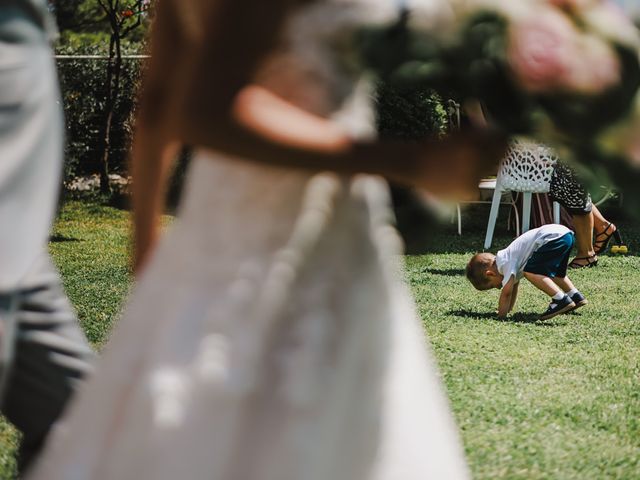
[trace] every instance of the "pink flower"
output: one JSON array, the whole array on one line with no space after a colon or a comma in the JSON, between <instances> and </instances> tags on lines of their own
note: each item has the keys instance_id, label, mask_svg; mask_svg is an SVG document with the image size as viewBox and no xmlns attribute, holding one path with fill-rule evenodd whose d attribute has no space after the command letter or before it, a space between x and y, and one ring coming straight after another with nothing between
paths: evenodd
<instances>
[{"instance_id":1,"label":"pink flower","mask_svg":"<svg viewBox=\"0 0 640 480\"><path fill-rule=\"evenodd\" d=\"M569 17L560 11L548 8L541 11L535 16L525 16L515 21L511 27L507 57L508 62L515 78L523 89L533 93L546 93L563 92L592 95L597 94L618 83L620 79L620 65L617 55L611 46L602 39L579 31Z\"/></svg>"},{"instance_id":2,"label":"pink flower","mask_svg":"<svg viewBox=\"0 0 640 480\"><path fill-rule=\"evenodd\" d=\"M535 16L526 16L515 21L511 27L507 55L507 59L513 71L515 77L524 89L535 93L548 92L558 89L568 74L570 59L576 54L574 46L575 28L567 17L562 13L549 9L545 9Z\"/></svg>"},{"instance_id":3,"label":"pink flower","mask_svg":"<svg viewBox=\"0 0 640 480\"><path fill-rule=\"evenodd\" d=\"M612 2L608 1L599 1L590 7L583 10L580 15L581 19L589 30L608 40L636 49L640 47L640 35L637 29L630 19L620 7Z\"/></svg>"}]
</instances>

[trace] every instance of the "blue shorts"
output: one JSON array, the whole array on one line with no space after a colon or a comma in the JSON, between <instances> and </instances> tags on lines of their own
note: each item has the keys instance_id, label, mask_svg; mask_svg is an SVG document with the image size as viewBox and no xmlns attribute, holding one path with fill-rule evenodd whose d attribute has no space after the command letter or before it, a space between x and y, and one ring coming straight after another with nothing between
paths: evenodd
<instances>
[{"instance_id":1,"label":"blue shorts","mask_svg":"<svg viewBox=\"0 0 640 480\"><path fill-rule=\"evenodd\" d=\"M564 278L566 275L568 262L571 250L575 242L574 233L570 232L561 237L547 243L534 252L525 265L524 272L526 272L543 275L549 277L557 277Z\"/></svg>"}]
</instances>

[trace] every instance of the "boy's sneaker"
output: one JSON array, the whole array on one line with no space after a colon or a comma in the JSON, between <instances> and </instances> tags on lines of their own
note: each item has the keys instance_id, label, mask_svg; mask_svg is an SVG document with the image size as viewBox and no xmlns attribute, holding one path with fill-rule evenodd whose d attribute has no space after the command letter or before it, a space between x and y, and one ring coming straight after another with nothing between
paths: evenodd
<instances>
[{"instance_id":1,"label":"boy's sneaker","mask_svg":"<svg viewBox=\"0 0 640 480\"><path fill-rule=\"evenodd\" d=\"M578 291L578 292L574 293L570 298L575 304L574 310L582 306L587 305L588 301L582 293Z\"/></svg>"},{"instance_id":2,"label":"boy's sneaker","mask_svg":"<svg viewBox=\"0 0 640 480\"><path fill-rule=\"evenodd\" d=\"M565 294L563 298L559 300L552 300L547 310L541 315L540 319L544 320L569 311L576 308L576 304L569 296Z\"/></svg>"}]
</instances>

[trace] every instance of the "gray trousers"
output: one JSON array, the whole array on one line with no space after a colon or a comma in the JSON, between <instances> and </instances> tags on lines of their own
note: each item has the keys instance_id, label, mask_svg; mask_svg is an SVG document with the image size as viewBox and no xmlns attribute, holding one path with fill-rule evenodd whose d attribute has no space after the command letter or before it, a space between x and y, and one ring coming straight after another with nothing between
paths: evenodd
<instances>
[{"instance_id":1,"label":"gray trousers","mask_svg":"<svg viewBox=\"0 0 640 480\"><path fill-rule=\"evenodd\" d=\"M60 278L47 255L42 253L45 248L57 198L62 167L62 118L55 68L48 43L49 35L38 16L47 17L44 0L0 0L0 400L0 410L23 434L18 459L19 470L23 472L40 449L49 430L64 409L77 381L89 371L93 355L61 286Z\"/></svg>"},{"instance_id":2,"label":"gray trousers","mask_svg":"<svg viewBox=\"0 0 640 480\"><path fill-rule=\"evenodd\" d=\"M59 274L52 265L48 256L44 253L26 277L24 287L14 292L0 294L0 326L2 334L2 341L0 381L3 387L1 411L22 434L22 440L18 454L18 469L22 472L30 464L41 448L49 430L64 409L79 380L91 371L94 355L80 327L75 314L62 288Z\"/></svg>"}]
</instances>

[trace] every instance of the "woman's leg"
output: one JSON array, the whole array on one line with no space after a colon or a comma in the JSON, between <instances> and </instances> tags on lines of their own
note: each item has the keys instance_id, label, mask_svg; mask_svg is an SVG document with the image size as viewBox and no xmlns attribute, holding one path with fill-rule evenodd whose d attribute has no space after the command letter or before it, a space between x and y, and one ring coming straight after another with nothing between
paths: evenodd
<instances>
[{"instance_id":1,"label":"woman's leg","mask_svg":"<svg viewBox=\"0 0 640 480\"><path fill-rule=\"evenodd\" d=\"M593 227L596 233L603 232L609 226L610 222L606 219L595 205L594 205L592 209L593 221ZM616 229L615 225L611 224L609 228L610 231L615 231Z\"/></svg>"},{"instance_id":2,"label":"woman's leg","mask_svg":"<svg viewBox=\"0 0 640 480\"><path fill-rule=\"evenodd\" d=\"M566 165L558 162L553 173L550 184L550 194L552 199L560 203L572 215L575 231L577 252L576 256L569 265L572 268L580 268L592 266L597 263L593 242L594 217L593 212L595 208L592 204L591 198L573 170Z\"/></svg>"},{"instance_id":3,"label":"woman's leg","mask_svg":"<svg viewBox=\"0 0 640 480\"><path fill-rule=\"evenodd\" d=\"M594 250L596 254L605 251L612 236L616 235L618 242L620 242L619 236L616 225L605 219L601 212L594 205L593 209L594 223L594 231L595 235L594 244Z\"/></svg>"},{"instance_id":4,"label":"woman's leg","mask_svg":"<svg viewBox=\"0 0 640 480\"><path fill-rule=\"evenodd\" d=\"M569 264L569 268L580 268L593 266L597 264L597 257L593 243L594 214L591 212L587 214L572 214L572 219L574 224L577 252L575 257Z\"/></svg>"},{"instance_id":5,"label":"woman's leg","mask_svg":"<svg viewBox=\"0 0 640 480\"><path fill-rule=\"evenodd\" d=\"M587 257L594 255L592 239L592 234L594 227L594 218L595 216L593 212L597 209L594 206L591 213L583 215L573 214L572 218L575 230L576 243L577 251L576 258Z\"/></svg>"}]
</instances>

